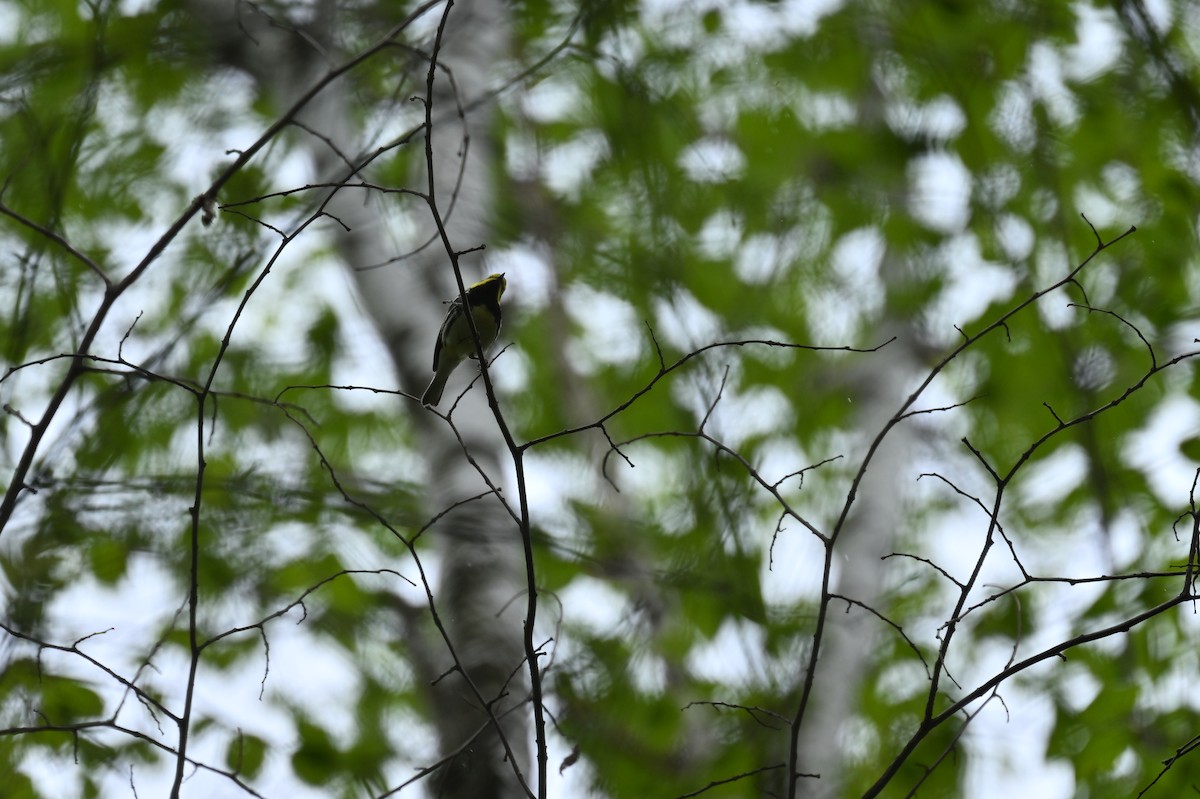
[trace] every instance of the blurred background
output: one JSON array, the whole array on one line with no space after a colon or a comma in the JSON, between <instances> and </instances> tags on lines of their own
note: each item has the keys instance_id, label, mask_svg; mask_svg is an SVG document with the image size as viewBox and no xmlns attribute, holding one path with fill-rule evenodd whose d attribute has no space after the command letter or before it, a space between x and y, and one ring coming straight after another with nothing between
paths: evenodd
<instances>
[{"instance_id":1,"label":"blurred background","mask_svg":"<svg viewBox=\"0 0 1200 799\"><path fill-rule=\"evenodd\" d=\"M1192 604L1200 414L1190 353L1196 346L1200 2L1083 2L500 2L13 1L0 8L0 475L0 753L9 797L159 796L732 797L793 796L1178 796L1195 789L1197 626ZM492 408L473 364L460 366L437 413L420 406L438 326L458 288L456 268L466 283L505 272L504 326L491 353ZM529 648L538 651L538 692L530 685Z\"/></svg>"}]
</instances>

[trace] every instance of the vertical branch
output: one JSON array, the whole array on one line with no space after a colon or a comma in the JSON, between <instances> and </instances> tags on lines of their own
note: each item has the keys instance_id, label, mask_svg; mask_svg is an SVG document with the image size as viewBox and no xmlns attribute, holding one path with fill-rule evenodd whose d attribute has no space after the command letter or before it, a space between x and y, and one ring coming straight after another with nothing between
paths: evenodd
<instances>
[{"instance_id":1,"label":"vertical branch","mask_svg":"<svg viewBox=\"0 0 1200 799\"><path fill-rule=\"evenodd\" d=\"M537 790L539 799L546 799L548 753L547 749L541 676L538 664L538 652L534 640L534 631L537 613L537 591L524 463L524 450L512 448L519 496L520 516L520 529L525 561L527 600L526 616L523 629L525 654L530 677L535 729L535 737L538 778ZM511 439L506 428L505 437Z\"/></svg>"},{"instance_id":2,"label":"vertical branch","mask_svg":"<svg viewBox=\"0 0 1200 799\"><path fill-rule=\"evenodd\" d=\"M1193 483L1189 494L1190 514L1192 522L1187 561L1184 574L1184 579L1181 588L1181 594L1187 596L1195 593L1195 589L1197 569L1200 568L1200 511L1197 507L1196 498L1197 485L1200 481L1200 468L1194 474Z\"/></svg>"},{"instance_id":3,"label":"vertical branch","mask_svg":"<svg viewBox=\"0 0 1200 799\"><path fill-rule=\"evenodd\" d=\"M821 597L812 639L813 643L806 670L799 703L796 712L790 721L787 771L786 778L786 796L790 799L796 799L799 776L799 752L800 734L805 712L809 705L816 674L817 657L825 632L825 626L833 593L831 589L833 557L833 539L823 539L824 555L821 583Z\"/></svg>"},{"instance_id":4,"label":"vertical branch","mask_svg":"<svg viewBox=\"0 0 1200 799\"><path fill-rule=\"evenodd\" d=\"M546 799L548 754L542 681L538 663L538 648L534 640L538 596L524 464L524 449L517 444L502 414L488 370L487 359L473 315L469 312L466 284L462 276L458 252L449 238L437 201L433 144L433 99L438 60L447 21L455 0L448 0L437 30L426 77L426 97L424 103L425 152L427 179L426 200L444 248L450 261L459 293L474 343L487 399L513 461L519 499L519 526L525 564L527 604L523 628L523 646L530 682L533 711L537 769L536 796ZM513 754L502 729L496 728L510 758Z\"/></svg>"},{"instance_id":5,"label":"vertical branch","mask_svg":"<svg viewBox=\"0 0 1200 799\"><path fill-rule=\"evenodd\" d=\"M198 668L203 648L197 635L200 538L200 516L206 466L204 438L206 401L212 394L214 382L230 345L235 328L252 297L266 279L287 246L323 214L323 207L314 212L292 232L284 236L274 252L250 286L246 290L227 327L204 384L197 394L197 469L193 503L190 508L188 616L189 670L185 691L184 707L179 720L179 744L176 759L176 772L172 786L171 799L178 799L185 765L188 761L187 748ZM214 408L214 427L216 413Z\"/></svg>"},{"instance_id":6,"label":"vertical branch","mask_svg":"<svg viewBox=\"0 0 1200 799\"><path fill-rule=\"evenodd\" d=\"M933 672L926 701L925 715L921 723L927 723L934 715L936 711L935 704L939 689L941 677L945 670L950 647L971 591L975 588L991 548L994 543L1005 490L1014 473L1001 477L984 462L996 481L996 489L994 502L989 514L989 521L983 544L969 578L959 586L959 597L947 619L938 654L933 665ZM977 452L977 456L982 460L982 455Z\"/></svg>"},{"instance_id":7,"label":"vertical branch","mask_svg":"<svg viewBox=\"0 0 1200 799\"><path fill-rule=\"evenodd\" d=\"M197 393L196 441L197 451L197 470L193 502L189 509L190 518L189 547L188 625L189 667L185 690L184 706L177 723L179 731L175 773L170 794L170 799L179 799L185 768L188 761L187 752L197 675L201 654L197 626L198 605L200 514L206 464L204 442L206 398L208 394L207 389Z\"/></svg>"}]
</instances>

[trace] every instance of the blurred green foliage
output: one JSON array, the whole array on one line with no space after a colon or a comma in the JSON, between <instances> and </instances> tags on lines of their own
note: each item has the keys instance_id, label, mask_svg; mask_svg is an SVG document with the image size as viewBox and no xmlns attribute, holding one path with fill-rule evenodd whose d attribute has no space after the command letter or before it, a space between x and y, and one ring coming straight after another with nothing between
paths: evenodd
<instances>
[{"instance_id":1,"label":"blurred green foliage","mask_svg":"<svg viewBox=\"0 0 1200 799\"><path fill-rule=\"evenodd\" d=\"M982 546L994 486L962 438L1001 476L1016 466L989 559L1004 575L973 592L949 657L962 682L942 681L937 713L1016 657L1132 616L1176 596L1182 576L1078 584L1032 582L993 603L981 600L1029 575L1083 577L1178 570L1188 559L1190 475L1197 467L1193 365L1183 360L1124 397L1151 369L1190 349L1197 298L1194 42L1200 4L1164 3L1152 38L1113 9L1084 3L846 3L570 4L543 1L513 5L513 76L574 34L555 60L502 93L494 253L533 251L551 280L514 273L505 336L528 369L503 403L528 439L587 423L628 402L604 427L619 454L595 430L536 445L537 457L572 456L549 518L534 518L537 572L557 649L547 682L553 734L584 761L562 771L603 797L784 795L783 770L819 607L820 557L800 560L795 540L821 547L748 473L745 464L828 535L871 436L858 412L889 358L912 357L909 391L957 345L1081 263L1098 244L1138 227L1069 283L986 335L948 366L921 407L966 405L912 419L926 448L907 460L948 478L935 489L906 473L893 550L907 554L879 565L874 638L847 724L842 795L866 793L917 729L954 593ZM77 795L109 795L174 766L163 750L182 689L177 661L203 645L202 683L253 685L191 720L210 778L236 794L236 783L311 786L329 796L375 796L436 759L419 663L446 660L428 641L400 634L398 599L415 572L405 543L428 519L418 446L396 396L338 387L358 329L328 289L333 265L318 225L302 234L300 264L280 265L257 290L237 328L238 303L316 195L263 196L299 185L294 142L282 136L224 186L216 226L190 225L114 311L26 479L30 488L0 541L0 764L6 797L46 796L48 768ZM119 282L242 142L273 122L267 91L208 49L185 2L13 3L0 52L0 294L0 463L10 471L104 297L105 282L51 230ZM1196 732L1197 712L1182 690L1195 663L1193 619L1172 611L1014 677L998 690L1046 702L1050 731L1020 755L1068 766L1077 796L1135 795ZM884 795L963 796L979 764L1020 770L962 713L934 730L899 768ZM365 153L389 140L378 120L410 113L402 58L370 60L348 76ZM395 9L357 2L324 44L335 63L371 40ZM753 339L832 347L874 348L896 334L904 340L868 354L736 345L708 350L633 397L680 357L714 342ZM196 541L202 610L193 643L183 606ZM1187 761L1164 772L1147 796L1182 796L1191 786ZM381 158L372 177L386 186L413 179L409 162ZM1025 475L1057 457L1078 465L1061 486ZM1111 409L1027 452L1058 424L1123 398ZM1021 705L991 701L980 716L1022 722ZM610 302L634 323L616 332L595 308ZM271 12L302 24L307 6L282 3ZM733 667L714 670L702 654L716 645ZM380 350L371 389L391 389ZM702 425L738 459L693 435ZM131 612L116 622L101 613L106 601Z\"/></svg>"}]
</instances>

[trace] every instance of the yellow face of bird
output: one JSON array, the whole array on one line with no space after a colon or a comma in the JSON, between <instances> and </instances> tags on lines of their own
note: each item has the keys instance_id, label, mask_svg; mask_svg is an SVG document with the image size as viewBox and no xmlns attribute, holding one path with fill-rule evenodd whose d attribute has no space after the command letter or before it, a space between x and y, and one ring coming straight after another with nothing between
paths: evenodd
<instances>
[{"instance_id":1,"label":"yellow face of bird","mask_svg":"<svg viewBox=\"0 0 1200 799\"><path fill-rule=\"evenodd\" d=\"M503 273L493 273L484 279L468 287L468 292L473 293L480 289L490 290L494 288L497 302L501 298L507 287L507 282Z\"/></svg>"}]
</instances>

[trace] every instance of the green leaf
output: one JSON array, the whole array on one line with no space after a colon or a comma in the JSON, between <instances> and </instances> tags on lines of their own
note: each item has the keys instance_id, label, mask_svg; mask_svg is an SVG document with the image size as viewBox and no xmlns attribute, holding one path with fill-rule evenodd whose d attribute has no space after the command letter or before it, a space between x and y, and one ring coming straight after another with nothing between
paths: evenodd
<instances>
[{"instance_id":1,"label":"green leaf","mask_svg":"<svg viewBox=\"0 0 1200 799\"><path fill-rule=\"evenodd\" d=\"M231 740L226 750L225 763L227 768L234 773L249 779L256 778L264 762L267 749L267 742L258 736L245 734L239 731L236 737Z\"/></svg>"},{"instance_id":2,"label":"green leaf","mask_svg":"<svg viewBox=\"0 0 1200 799\"><path fill-rule=\"evenodd\" d=\"M127 572L129 551L123 541L104 536L95 536L88 550L91 570L93 575L104 584L115 585Z\"/></svg>"},{"instance_id":3,"label":"green leaf","mask_svg":"<svg viewBox=\"0 0 1200 799\"><path fill-rule=\"evenodd\" d=\"M82 683L71 679L43 675L41 687L41 712L56 725L68 724L74 721L95 718L102 712L104 704L100 695Z\"/></svg>"},{"instance_id":4,"label":"green leaf","mask_svg":"<svg viewBox=\"0 0 1200 799\"><path fill-rule=\"evenodd\" d=\"M341 755L328 734L323 728L301 719L298 724L298 731L300 738L300 745L291 758L293 768L297 776L306 783L314 786L327 785L338 771Z\"/></svg>"}]
</instances>

